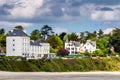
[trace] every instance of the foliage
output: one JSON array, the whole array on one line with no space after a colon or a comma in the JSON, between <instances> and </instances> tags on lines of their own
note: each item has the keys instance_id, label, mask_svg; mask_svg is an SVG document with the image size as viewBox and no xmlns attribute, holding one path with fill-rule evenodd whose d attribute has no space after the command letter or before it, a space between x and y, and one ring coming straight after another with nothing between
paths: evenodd
<instances>
[{"instance_id":1,"label":"foliage","mask_svg":"<svg viewBox=\"0 0 120 80\"><path fill-rule=\"evenodd\" d=\"M117 29L113 30L113 32L109 40L109 41L111 45L112 46L113 46L115 51L120 53L120 29L116 28Z\"/></svg>"},{"instance_id":2,"label":"foliage","mask_svg":"<svg viewBox=\"0 0 120 80\"><path fill-rule=\"evenodd\" d=\"M44 60L36 60L20 61L8 60L0 58L0 71L14 71L19 72L17 71L21 72L19 71L32 72L40 71L51 72L62 72L77 71L77 72L80 71L80 72L82 71L86 72L84 71L120 71L120 58L100 58L102 59L98 58L92 59L92 58L76 59L60 59Z\"/></svg>"},{"instance_id":3,"label":"foliage","mask_svg":"<svg viewBox=\"0 0 120 80\"><path fill-rule=\"evenodd\" d=\"M80 35L80 43L85 43L86 41L85 33L83 32L81 32Z\"/></svg>"},{"instance_id":4,"label":"foliage","mask_svg":"<svg viewBox=\"0 0 120 80\"><path fill-rule=\"evenodd\" d=\"M58 49L53 49L51 45L50 48L50 53L57 53L58 51Z\"/></svg>"},{"instance_id":5,"label":"foliage","mask_svg":"<svg viewBox=\"0 0 120 80\"><path fill-rule=\"evenodd\" d=\"M32 31L30 35L30 39L35 40L42 38L41 33L39 30L36 29Z\"/></svg>"},{"instance_id":6,"label":"foliage","mask_svg":"<svg viewBox=\"0 0 120 80\"><path fill-rule=\"evenodd\" d=\"M71 41L69 40L74 41L78 41L79 39L77 34L75 33L70 33L72 34L68 34L68 40Z\"/></svg>"},{"instance_id":7,"label":"foliage","mask_svg":"<svg viewBox=\"0 0 120 80\"><path fill-rule=\"evenodd\" d=\"M61 56L65 56L69 55L69 51L65 49L61 49L59 50L57 55Z\"/></svg>"},{"instance_id":8,"label":"foliage","mask_svg":"<svg viewBox=\"0 0 120 80\"><path fill-rule=\"evenodd\" d=\"M14 27L22 30L24 30L23 26L19 25Z\"/></svg>"},{"instance_id":9,"label":"foliage","mask_svg":"<svg viewBox=\"0 0 120 80\"><path fill-rule=\"evenodd\" d=\"M4 34L5 32L6 31L2 28L1 30L0 28L0 35Z\"/></svg>"},{"instance_id":10,"label":"foliage","mask_svg":"<svg viewBox=\"0 0 120 80\"><path fill-rule=\"evenodd\" d=\"M62 40L57 36L53 35L49 37L48 36L47 42L49 42L53 49L58 49L58 50L62 48L63 48L63 44Z\"/></svg>"},{"instance_id":11,"label":"foliage","mask_svg":"<svg viewBox=\"0 0 120 80\"><path fill-rule=\"evenodd\" d=\"M67 33L66 32L62 32L59 36L62 41L63 41L65 36Z\"/></svg>"},{"instance_id":12,"label":"foliage","mask_svg":"<svg viewBox=\"0 0 120 80\"><path fill-rule=\"evenodd\" d=\"M2 47L6 47L6 35L2 34L0 36L0 46Z\"/></svg>"},{"instance_id":13,"label":"foliage","mask_svg":"<svg viewBox=\"0 0 120 80\"><path fill-rule=\"evenodd\" d=\"M94 55L99 56L103 56L104 54L102 50L97 50L93 52Z\"/></svg>"},{"instance_id":14,"label":"foliage","mask_svg":"<svg viewBox=\"0 0 120 80\"><path fill-rule=\"evenodd\" d=\"M43 36L45 40L48 36L52 35L53 31L52 32L52 27L48 26L49 25L44 25L41 29L41 33Z\"/></svg>"},{"instance_id":15,"label":"foliage","mask_svg":"<svg viewBox=\"0 0 120 80\"><path fill-rule=\"evenodd\" d=\"M103 38L104 34L103 36L103 31L100 29L98 33L98 36L99 38Z\"/></svg>"}]
</instances>

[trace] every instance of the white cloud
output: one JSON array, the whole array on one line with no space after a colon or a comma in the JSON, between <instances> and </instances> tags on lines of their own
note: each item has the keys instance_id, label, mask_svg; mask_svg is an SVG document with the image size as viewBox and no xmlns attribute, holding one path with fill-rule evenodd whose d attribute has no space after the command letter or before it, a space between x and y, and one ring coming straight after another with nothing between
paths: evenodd
<instances>
[{"instance_id":1,"label":"white cloud","mask_svg":"<svg viewBox=\"0 0 120 80\"><path fill-rule=\"evenodd\" d=\"M62 33L63 32L68 32L68 30L64 28L58 27L57 27L53 29L54 32L58 34Z\"/></svg>"},{"instance_id":2,"label":"white cloud","mask_svg":"<svg viewBox=\"0 0 120 80\"><path fill-rule=\"evenodd\" d=\"M11 14L11 17L14 18L33 18L35 15L38 8L42 6L43 2L43 0L19 0L18 2L17 0L15 7L13 9L9 10ZM19 5L20 6L17 5L18 3ZM22 4L19 4L20 3ZM41 10L40 9L40 11L41 11Z\"/></svg>"},{"instance_id":3,"label":"white cloud","mask_svg":"<svg viewBox=\"0 0 120 80\"><path fill-rule=\"evenodd\" d=\"M120 20L120 14L119 16L120 11L116 11L118 10L114 11L95 11L95 12L91 14L91 18L94 20Z\"/></svg>"},{"instance_id":4,"label":"white cloud","mask_svg":"<svg viewBox=\"0 0 120 80\"><path fill-rule=\"evenodd\" d=\"M91 19L96 20L120 20L120 16L119 13L120 15L120 10L115 9L119 6L116 5L114 6L99 6L102 7L109 7L115 10L111 11L98 11L94 10L91 14Z\"/></svg>"},{"instance_id":5,"label":"white cloud","mask_svg":"<svg viewBox=\"0 0 120 80\"><path fill-rule=\"evenodd\" d=\"M16 22L11 22L1 21L0 23L0 27L3 28L13 28L18 25L20 25L24 27L25 28L26 27L30 27L34 25L30 23L24 23L20 22L14 23Z\"/></svg>"},{"instance_id":6,"label":"white cloud","mask_svg":"<svg viewBox=\"0 0 120 80\"><path fill-rule=\"evenodd\" d=\"M112 32L115 28L108 28L105 30L103 30L104 34L108 34Z\"/></svg>"},{"instance_id":7,"label":"white cloud","mask_svg":"<svg viewBox=\"0 0 120 80\"><path fill-rule=\"evenodd\" d=\"M80 14L83 16L87 16L91 14L95 9L97 6L98 5L92 4L83 4L85 5L81 5L79 11L80 9Z\"/></svg>"}]
</instances>

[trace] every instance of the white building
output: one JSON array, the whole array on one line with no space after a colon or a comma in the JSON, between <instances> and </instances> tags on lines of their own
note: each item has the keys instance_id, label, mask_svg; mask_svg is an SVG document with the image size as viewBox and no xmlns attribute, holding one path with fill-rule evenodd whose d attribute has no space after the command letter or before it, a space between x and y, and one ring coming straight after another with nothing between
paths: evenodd
<instances>
[{"instance_id":1,"label":"white building","mask_svg":"<svg viewBox=\"0 0 120 80\"><path fill-rule=\"evenodd\" d=\"M80 47L80 53L88 52L91 53L96 50L96 42L94 41L87 40L87 41L84 45Z\"/></svg>"},{"instance_id":2,"label":"white building","mask_svg":"<svg viewBox=\"0 0 120 80\"><path fill-rule=\"evenodd\" d=\"M42 40L30 41L30 37L22 30L18 29L15 29L7 36L6 41L6 50L7 48L6 52L7 50L6 56L20 56L25 57L29 59L38 59L51 57L51 58L55 56L54 54L50 54L49 50L50 46L50 44Z\"/></svg>"},{"instance_id":3,"label":"white building","mask_svg":"<svg viewBox=\"0 0 120 80\"><path fill-rule=\"evenodd\" d=\"M72 54L76 54L80 52L80 43L78 42L72 41L68 41L68 39L65 43L65 49L67 49L68 50L70 55Z\"/></svg>"},{"instance_id":4,"label":"white building","mask_svg":"<svg viewBox=\"0 0 120 80\"><path fill-rule=\"evenodd\" d=\"M80 44L80 42L72 41L70 41L66 40L65 45L65 49L67 49L68 50L70 55L73 54L83 53L88 52L90 53L96 50L96 42L94 41L86 40L88 41L84 44Z\"/></svg>"}]
</instances>

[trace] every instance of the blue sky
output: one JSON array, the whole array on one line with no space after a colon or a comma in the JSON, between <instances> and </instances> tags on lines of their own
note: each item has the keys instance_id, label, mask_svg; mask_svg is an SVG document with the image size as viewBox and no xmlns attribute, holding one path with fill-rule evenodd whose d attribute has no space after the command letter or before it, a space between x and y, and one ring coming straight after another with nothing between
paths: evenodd
<instances>
[{"instance_id":1,"label":"blue sky","mask_svg":"<svg viewBox=\"0 0 120 80\"><path fill-rule=\"evenodd\" d=\"M5 28L7 31L10 30L17 25L22 25L26 30L28 34L33 30L36 29L41 29L42 26L47 24L53 28L54 32L58 33L58 34L62 32L69 32L67 33L75 32L77 33L85 31L92 31L96 30L96 31L100 29L108 31L114 28L120 28L120 0L0 0L0 28Z\"/></svg>"}]
</instances>

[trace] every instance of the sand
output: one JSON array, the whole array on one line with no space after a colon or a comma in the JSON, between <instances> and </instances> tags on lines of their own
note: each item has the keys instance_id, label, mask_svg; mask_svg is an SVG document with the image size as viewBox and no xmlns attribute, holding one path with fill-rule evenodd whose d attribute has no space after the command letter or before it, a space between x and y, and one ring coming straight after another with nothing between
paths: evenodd
<instances>
[{"instance_id":1,"label":"sand","mask_svg":"<svg viewBox=\"0 0 120 80\"><path fill-rule=\"evenodd\" d=\"M55 77L53 76L57 77L56 76L60 77L64 76L62 77L67 76L73 77L72 76L74 77L75 76L85 76L83 77L87 76L85 77L90 76L120 76L120 72L8 72L0 71L0 77L52 77L50 76Z\"/></svg>"}]
</instances>

